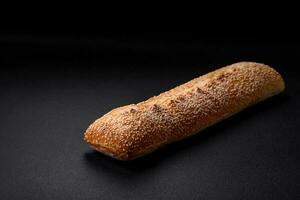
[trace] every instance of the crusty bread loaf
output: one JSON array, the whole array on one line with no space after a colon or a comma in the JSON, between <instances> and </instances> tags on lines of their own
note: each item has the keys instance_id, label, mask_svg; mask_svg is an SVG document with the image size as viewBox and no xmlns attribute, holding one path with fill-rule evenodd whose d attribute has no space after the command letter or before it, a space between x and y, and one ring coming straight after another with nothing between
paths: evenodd
<instances>
[{"instance_id":1,"label":"crusty bread loaf","mask_svg":"<svg viewBox=\"0 0 300 200\"><path fill-rule=\"evenodd\" d=\"M84 139L92 148L105 154L121 160L131 160L149 153L166 144L194 135L205 128L222 120L240 111L249 106L284 91L285 85L281 75L267 65L251 62L240 62L217 70L194 79L184 84L138 104L133 104L117 108L106 114L92 123L86 131Z\"/></svg>"}]
</instances>

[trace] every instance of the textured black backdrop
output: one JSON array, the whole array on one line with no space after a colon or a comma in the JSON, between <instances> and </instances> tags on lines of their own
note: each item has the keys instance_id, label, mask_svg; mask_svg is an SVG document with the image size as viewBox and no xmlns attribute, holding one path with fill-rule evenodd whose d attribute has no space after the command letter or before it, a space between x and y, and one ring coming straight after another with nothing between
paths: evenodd
<instances>
[{"instance_id":1,"label":"textured black backdrop","mask_svg":"<svg viewBox=\"0 0 300 200\"><path fill-rule=\"evenodd\" d=\"M50 33L44 34L22 32L0 34L1 61L0 84L0 181L0 199L7 199L244 199L300 199L300 139L299 130L300 88L298 71L300 54L298 43L289 39L241 37L201 37L197 34L185 33L162 33L126 34ZM253 61L266 63L277 69L284 77L287 87L286 91L282 94L250 108L225 121L218 124L189 139L168 146L146 157L130 162L122 162L114 160L89 149L82 139L84 131L92 121L117 106L138 102L224 65L233 63L239 61Z\"/></svg>"}]
</instances>

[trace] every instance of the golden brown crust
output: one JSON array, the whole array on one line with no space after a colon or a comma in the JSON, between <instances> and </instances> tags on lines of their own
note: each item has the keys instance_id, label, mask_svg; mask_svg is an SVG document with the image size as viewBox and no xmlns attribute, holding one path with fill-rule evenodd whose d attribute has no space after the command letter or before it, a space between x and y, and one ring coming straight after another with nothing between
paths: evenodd
<instances>
[{"instance_id":1,"label":"golden brown crust","mask_svg":"<svg viewBox=\"0 0 300 200\"><path fill-rule=\"evenodd\" d=\"M217 70L194 79L184 84L138 104L133 104L117 108L106 114L90 125L85 134L84 140L93 148L105 154L121 160L131 160L149 153L166 144L194 135L205 128L226 118L240 111L249 106L281 92L285 87L284 82L280 74L270 67L266 65L252 62L240 62Z\"/></svg>"}]
</instances>

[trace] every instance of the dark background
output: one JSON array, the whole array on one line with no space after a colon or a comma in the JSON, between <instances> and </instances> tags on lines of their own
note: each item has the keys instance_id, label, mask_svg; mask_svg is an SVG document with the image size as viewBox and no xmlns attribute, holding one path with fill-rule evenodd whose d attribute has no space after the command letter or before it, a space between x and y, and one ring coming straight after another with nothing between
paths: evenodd
<instances>
[{"instance_id":1,"label":"dark background","mask_svg":"<svg viewBox=\"0 0 300 200\"><path fill-rule=\"evenodd\" d=\"M0 85L0 181L0 199L7 199L246 199L300 199L300 172L299 168L300 142L299 130L300 126L299 113L300 106L299 61L300 56L299 41L294 37L267 34L242 36L238 34L221 36L188 32L142 32L136 33L83 32L73 31L40 32L28 31L3 31L0 35L1 60ZM286 82L286 92L252 107L204 131L199 135L166 147L140 159L128 162L117 161L91 150L83 141L83 133L90 123L113 108L130 103L136 103L224 65L231 64L240 61L252 61L261 62L272 66L282 74Z\"/></svg>"}]
</instances>

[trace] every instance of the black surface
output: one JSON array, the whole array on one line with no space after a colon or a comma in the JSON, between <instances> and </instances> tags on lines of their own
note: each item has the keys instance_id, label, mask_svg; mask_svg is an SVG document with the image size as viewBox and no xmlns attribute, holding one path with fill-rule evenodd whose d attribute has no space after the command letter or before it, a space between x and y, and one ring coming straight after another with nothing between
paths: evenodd
<instances>
[{"instance_id":1,"label":"black surface","mask_svg":"<svg viewBox=\"0 0 300 200\"><path fill-rule=\"evenodd\" d=\"M299 129L300 89L298 69L299 46L290 42L285 43L281 41L239 40L234 42L230 39L222 40L187 38L187 34L159 38L150 34L142 37L118 36L101 36L53 35L49 36L24 34L20 35L7 34L0 37L1 44L0 103L1 116L0 135L0 199L252 199L300 199L300 165L299 160L300 142ZM82 140L84 131L92 121L115 107L131 103L136 103L221 66L244 60L263 62L276 68L284 77L287 87L286 92L280 95L254 106L204 131L199 135L166 147L138 160L127 162L117 161L91 150Z\"/></svg>"}]
</instances>

